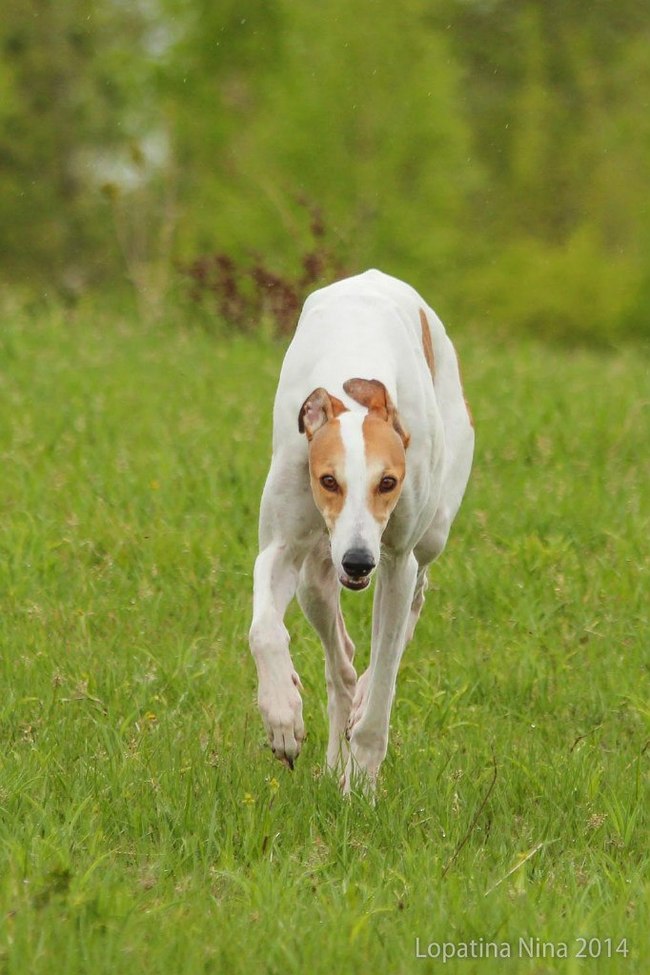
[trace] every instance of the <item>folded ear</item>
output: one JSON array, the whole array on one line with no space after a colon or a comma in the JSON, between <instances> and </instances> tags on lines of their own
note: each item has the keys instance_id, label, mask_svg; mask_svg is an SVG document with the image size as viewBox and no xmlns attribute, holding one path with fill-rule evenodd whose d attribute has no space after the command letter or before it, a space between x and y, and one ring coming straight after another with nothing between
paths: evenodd
<instances>
[{"instance_id":1,"label":"folded ear","mask_svg":"<svg viewBox=\"0 0 650 975\"><path fill-rule=\"evenodd\" d=\"M402 440L405 450L408 446L411 437L401 424L399 415L383 383L377 380L367 380L354 377L343 384L344 391L371 412L376 414L391 424Z\"/></svg>"},{"instance_id":2,"label":"folded ear","mask_svg":"<svg viewBox=\"0 0 650 975\"><path fill-rule=\"evenodd\" d=\"M302 405L298 420L298 428L301 433L306 433L308 440L312 439L313 435L328 421L338 416L347 409L339 399L330 395L324 388L320 387L312 392Z\"/></svg>"}]
</instances>

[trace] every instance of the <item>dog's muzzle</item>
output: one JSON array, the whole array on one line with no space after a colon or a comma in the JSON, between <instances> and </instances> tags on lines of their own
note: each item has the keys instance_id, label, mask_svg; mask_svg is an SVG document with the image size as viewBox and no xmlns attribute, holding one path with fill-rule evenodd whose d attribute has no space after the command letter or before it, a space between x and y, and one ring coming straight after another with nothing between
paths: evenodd
<instances>
[{"instance_id":1,"label":"dog's muzzle","mask_svg":"<svg viewBox=\"0 0 650 975\"><path fill-rule=\"evenodd\" d=\"M350 590L357 591L365 589L369 585L371 572L375 567L375 560L367 549L349 549L342 558L342 565L344 572L340 577L341 584Z\"/></svg>"}]
</instances>

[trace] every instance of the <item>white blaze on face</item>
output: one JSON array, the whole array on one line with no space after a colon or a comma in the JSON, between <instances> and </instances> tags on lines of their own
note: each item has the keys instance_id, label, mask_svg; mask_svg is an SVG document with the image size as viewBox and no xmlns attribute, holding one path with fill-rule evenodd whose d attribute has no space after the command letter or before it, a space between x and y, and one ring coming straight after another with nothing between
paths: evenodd
<instances>
[{"instance_id":1,"label":"white blaze on face","mask_svg":"<svg viewBox=\"0 0 650 975\"><path fill-rule=\"evenodd\" d=\"M332 559L340 575L345 575L342 564L345 553L351 550L365 550L369 552L375 564L379 561L381 535L384 527L377 523L369 507L368 500L371 478L374 472L369 469L366 453L366 444L363 427L365 414L349 412L340 418L341 435L344 451L344 470L345 498L343 507L331 532Z\"/></svg>"}]
</instances>

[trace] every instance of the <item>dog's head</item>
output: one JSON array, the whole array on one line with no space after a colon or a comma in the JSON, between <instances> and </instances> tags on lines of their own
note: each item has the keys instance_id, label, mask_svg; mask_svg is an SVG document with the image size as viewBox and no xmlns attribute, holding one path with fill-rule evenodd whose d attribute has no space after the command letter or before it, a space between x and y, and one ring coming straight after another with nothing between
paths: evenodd
<instances>
[{"instance_id":1,"label":"dog's head","mask_svg":"<svg viewBox=\"0 0 650 975\"><path fill-rule=\"evenodd\" d=\"M308 438L310 480L313 496L330 533L332 558L342 585L357 591L367 587L373 570L379 561L381 537L400 495L406 472L406 451L409 439L385 386L377 380L349 379L343 386L345 393L367 409L366 413L348 410L340 400L321 387L314 390L302 405L299 416L299 430Z\"/></svg>"}]
</instances>

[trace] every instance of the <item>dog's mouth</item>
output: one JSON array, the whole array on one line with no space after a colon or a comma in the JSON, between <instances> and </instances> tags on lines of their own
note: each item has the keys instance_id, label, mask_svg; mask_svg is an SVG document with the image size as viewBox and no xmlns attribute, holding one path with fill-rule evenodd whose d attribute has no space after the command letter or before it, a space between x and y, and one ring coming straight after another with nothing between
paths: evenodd
<instances>
[{"instance_id":1,"label":"dog's mouth","mask_svg":"<svg viewBox=\"0 0 650 975\"><path fill-rule=\"evenodd\" d=\"M345 573L341 573L339 579L342 585L346 588L352 591L361 591L367 588L370 583L370 575L364 576L356 579L349 576Z\"/></svg>"}]
</instances>

